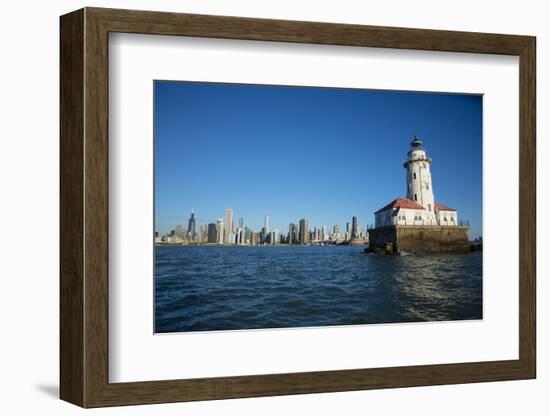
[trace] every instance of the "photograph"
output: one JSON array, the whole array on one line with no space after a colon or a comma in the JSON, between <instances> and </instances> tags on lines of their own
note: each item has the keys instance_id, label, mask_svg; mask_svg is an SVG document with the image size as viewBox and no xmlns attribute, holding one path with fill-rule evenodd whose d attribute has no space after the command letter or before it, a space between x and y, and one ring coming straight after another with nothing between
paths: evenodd
<instances>
[{"instance_id":1,"label":"photograph","mask_svg":"<svg viewBox=\"0 0 550 416\"><path fill-rule=\"evenodd\" d=\"M30 184L50 178L56 186L14 184L17 195L6 197L25 218L9 217L8 243L18 253L10 281L23 286L8 291L7 315L26 315L5 333L30 334L16 345L37 345L35 328L43 331L37 365L14 364L8 375L34 384L11 395L13 409L29 403L56 414L81 412L80 408L109 408L105 412L127 411L191 406L193 411L231 413L275 414L318 408L329 415L344 409L382 409L386 414L437 414L450 402L456 415L476 409L486 413L536 413L549 383L540 379L540 260L544 260L541 194L540 112L536 112L541 95L541 46L549 29L539 8L520 6L503 11L495 24L493 4L484 10L445 13L438 8L333 5L332 11L291 3L289 10L247 7L207 8L143 5L133 10L97 6L77 8L65 1L66 9L40 10L41 30L12 31L24 40L12 44L22 63L36 72L35 83L10 82L15 92L8 102L23 110L6 137L26 139L8 141L21 148L24 164L7 149L9 178L28 174ZM52 239L29 257L30 238L23 228L50 196L53 221L43 221ZM39 102L52 95L59 105L42 105L37 117L29 117L26 90ZM43 56L59 56L50 69L36 70L36 60ZM29 294L36 308L22 308L20 293ZM29 291L28 269L40 289ZM43 279L49 263L57 281ZM426 393L440 403L427 410Z\"/></svg>"},{"instance_id":2,"label":"photograph","mask_svg":"<svg viewBox=\"0 0 550 416\"><path fill-rule=\"evenodd\" d=\"M483 320L482 287L483 95L451 93L155 80L154 85L154 333L161 333L314 327L444 321Z\"/></svg>"}]
</instances>

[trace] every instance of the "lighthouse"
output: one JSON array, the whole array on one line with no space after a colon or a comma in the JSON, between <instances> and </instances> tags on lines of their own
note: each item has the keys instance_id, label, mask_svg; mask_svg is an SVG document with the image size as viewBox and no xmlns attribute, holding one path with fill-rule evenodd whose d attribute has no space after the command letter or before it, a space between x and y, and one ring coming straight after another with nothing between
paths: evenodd
<instances>
[{"instance_id":1,"label":"lighthouse","mask_svg":"<svg viewBox=\"0 0 550 416\"><path fill-rule=\"evenodd\" d=\"M410 144L410 149L407 154L407 158L403 164L406 170L406 182L407 186L406 193L408 199L422 206L427 211L423 213L424 222L427 224L436 224L435 205L435 201L432 183L430 168L432 160L427 154L426 150L423 148L421 140L415 136Z\"/></svg>"},{"instance_id":2,"label":"lighthouse","mask_svg":"<svg viewBox=\"0 0 550 416\"><path fill-rule=\"evenodd\" d=\"M422 142L415 136L410 144L411 148L407 154L408 158L404 163L404 166L407 171L406 180L407 178L407 198L421 205L430 212L433 212L434 198L430 168L432 161L428 156L426 151L422 146Z\"/></svg>"},{"instance_id":3,"label":"lighthouse","mask_svg":"<svg viewBox=\"0 0 550 416\"><path fill-rule=\"evenodd\" d=\"M417 251L461 251L468 247L468 226L459 223L457 210L435 202L431 170L432 160L429 156L420 139L414 136L410 143L410 147L403 165L406 172L406 197L397 198L382 208L375 212L375 228L369 231L369 242L370 246L384 245L390 243L396 249L398 248Z\"/></svg>"}]
</instances>

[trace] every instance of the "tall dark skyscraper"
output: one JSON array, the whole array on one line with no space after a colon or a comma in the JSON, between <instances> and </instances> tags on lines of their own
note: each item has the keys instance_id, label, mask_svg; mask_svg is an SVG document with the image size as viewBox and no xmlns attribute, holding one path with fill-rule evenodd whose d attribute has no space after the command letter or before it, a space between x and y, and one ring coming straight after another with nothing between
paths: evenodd
<instances>
[{"instance_id":1,"label":"tall dark skyscraper","mask_svg":"<svg viewBox=\"0 0 550 416\"><path fill-rule=\"evenodd\" d=\"M358 229L357 218L358 217L354 216L352 218L352 225L351 234L351 238L354 239L359 237Z\"/></svg>"},{"instance_id":2,"label":"tall dark skyscraper","mask_svg":"<svg viewBox=\"0 0 550 416\"><path fill-rule=\"evenodd\" d=\"M299 236L300 244L306 244L309 242L309 238L308 225L307 219L301 219L299 223Z\"/></svg>"},{"instance_id":3,"label":"tall dark skyscraper","mask_svg":"<svg viewBox=\"0 0 550 416\"><path fill-rule=\"evenodd\" d=\"M188 227L187 232L193 241L195 237L196 224L194 214L194 210L192 210L190 218L188 222Z\"/></svg>"},{"instance_id":4,"label":"tall dark skyscraper","mask_svg":"<svg viewBox=\"0 0 550 416\"><path fill-rule=\"evenodd\" d=\"M217 227L215 223L210 223L209 225L208 223L207 239L208 243L216 243L218 242L217 233Z\"/></svg>"}]
</instances>

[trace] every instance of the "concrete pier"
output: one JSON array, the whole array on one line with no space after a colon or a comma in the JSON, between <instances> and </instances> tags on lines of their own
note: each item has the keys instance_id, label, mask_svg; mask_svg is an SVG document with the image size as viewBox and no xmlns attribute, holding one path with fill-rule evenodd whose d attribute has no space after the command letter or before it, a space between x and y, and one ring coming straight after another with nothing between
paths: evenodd
<instances>
[{"instance_id":1,"label":"concrete pier","mask_svg":"<svg viewBox=\"0 0 550 416\"><path fill-rule=\"evenodd\" d=\"M378 250L387 251L390 243L394 253L404 251L421 253L456 252L466 252L470 251L470 247L468 237L468 226L441 226L437 225L429 226L422 226L392 225L369 230L369 250L374 251Z\"/></svg>"}]
</instances>

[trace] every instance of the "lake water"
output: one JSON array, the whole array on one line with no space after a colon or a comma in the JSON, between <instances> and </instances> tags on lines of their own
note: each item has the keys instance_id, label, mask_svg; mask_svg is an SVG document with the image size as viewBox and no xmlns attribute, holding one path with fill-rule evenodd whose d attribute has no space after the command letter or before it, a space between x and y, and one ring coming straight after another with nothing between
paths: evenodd
<instances>
[{"instance_id":1,"label":"lake water","mask_svg":"<svg viewBox=\"0 0 550 416\"><path fill-rule=\"evenodd\" d=\"M363 248L355 246L271 246L248 247L198 246L155 246L155 332L203 331L293 327L482 319L482 254L478 252L457 255L419 255L397 256L363 254Z\"/></svg>"}]
</instances>

